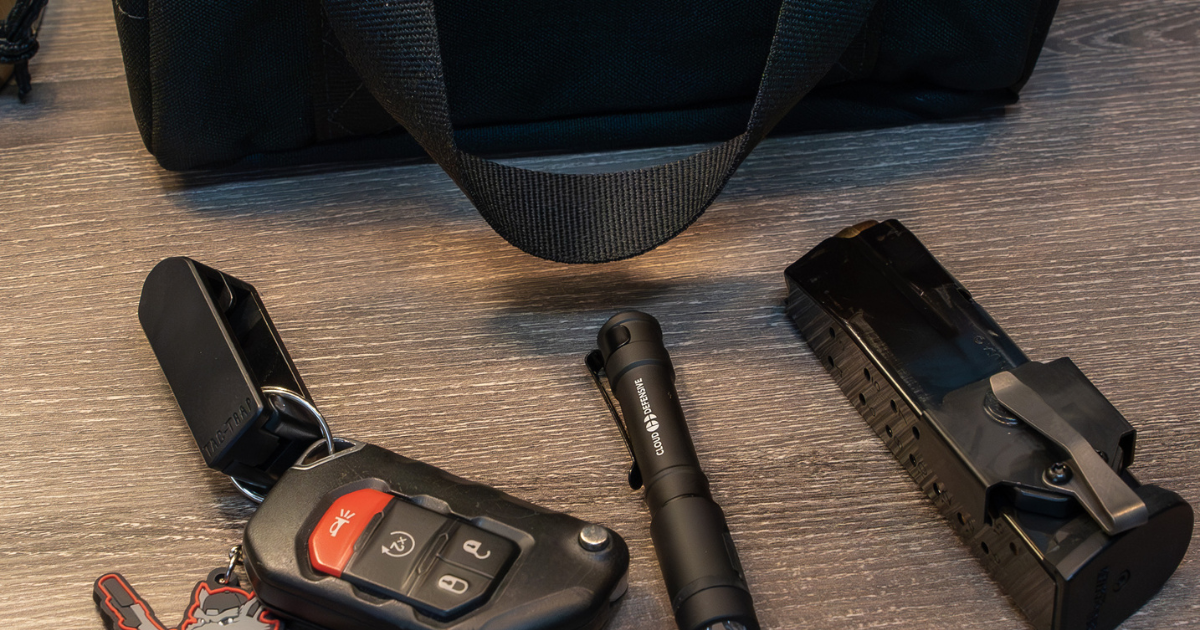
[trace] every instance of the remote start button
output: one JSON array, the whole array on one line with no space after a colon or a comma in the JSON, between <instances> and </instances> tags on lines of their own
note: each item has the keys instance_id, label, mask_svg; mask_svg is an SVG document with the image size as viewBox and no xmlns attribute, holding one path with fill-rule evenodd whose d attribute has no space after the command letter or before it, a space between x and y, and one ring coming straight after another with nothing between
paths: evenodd
<instances>
[{"instance_id":1,"label":"remote start button","mask_svg":"<svg viewBox=\"0 0 1200 630\"><path fill-rule=\"evenodd\" d=\"M428 550L445 542L446 536L438 536L443 529L454 524L453 519L402 500L397 500L389 506L380 522L344 570L342 577L358 585L386 593L397 598L407 595L407 585L422 566L421 562L428 554Z\"/></svg>"},{"instance_id":2,"label":"remote start button","mask_svg":"<svg viewBox=\"0 0 1200 630\"><path fill-rule=\"evenodd\" d=\"M340 577L354 552L355 544L375 515L381 512L394 497L390 494L371 489L362 489L340 497L328 509L318 523L308 542L310 560L314 570Z\"/></svg>"}]
</instances>

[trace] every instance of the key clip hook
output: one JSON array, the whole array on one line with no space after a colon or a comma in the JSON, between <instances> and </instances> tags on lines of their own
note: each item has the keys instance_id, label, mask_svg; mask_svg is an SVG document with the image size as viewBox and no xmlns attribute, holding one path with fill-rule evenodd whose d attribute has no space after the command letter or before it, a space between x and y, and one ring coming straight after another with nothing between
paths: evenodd
<instances>
[{"instance_id":1,"label":"key clip hook","mask_svg":"<svg viewBox=\"0 0 1200 630\"><path fill-rule=\"evenodd\" d=\"M163 260L150 272L144 284L139 307L139 320L207 465L233 478L235 486L249 499L260 502L272 485L312 445L323 438L333 452L334 441L326 421L314 405L254 286L182 256Z\"/></svg>"},{"instance_id":2,"label":"key clip hook","mask_svg":"<svg viewBox=\"0 0 1200 630\"><path fill-rule=\"evenodd\" d=\"M276 409L284 408L288 405L296 405L311 419L318 425L328 453L333 454L337 450L331 430L325 418L312 402L286 389L274 387L265 387L261 390L268 398ZM256 489L235 477L231 476L231 481L236 489L247 498L256 503L263 503L267 489Z\"/></svg>"}]
</instances>

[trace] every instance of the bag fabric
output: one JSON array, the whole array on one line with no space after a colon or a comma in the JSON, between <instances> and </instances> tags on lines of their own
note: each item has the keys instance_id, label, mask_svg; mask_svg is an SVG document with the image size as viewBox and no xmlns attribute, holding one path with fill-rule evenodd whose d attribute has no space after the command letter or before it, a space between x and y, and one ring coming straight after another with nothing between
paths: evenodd
<instances>
[{"instance_id":1,"label":"bag fabric","mask_svg":"<svg viewBox=\"0 0 1200 630\"><path fill-rule=\"evenodd\" d=\"M742 2L630 0L600 2L443 0L312 0L293 4L256 0L220 4L200 0L113 0L135 115L146 146L169 170L217 165L246 157L268 163L428 154L444 168L502 237L536 256L567 262L596 262L626 258L654 247L686 228L709 205L747 154L768 133L872 127L962 115L1012 103L1032 70L1056 6L1056 0L752 0ZM634 171L593 175L541 174L481 159L477 154L603 149L725 140L724 144L678 162Z\"/></svg>"}]
</instances>

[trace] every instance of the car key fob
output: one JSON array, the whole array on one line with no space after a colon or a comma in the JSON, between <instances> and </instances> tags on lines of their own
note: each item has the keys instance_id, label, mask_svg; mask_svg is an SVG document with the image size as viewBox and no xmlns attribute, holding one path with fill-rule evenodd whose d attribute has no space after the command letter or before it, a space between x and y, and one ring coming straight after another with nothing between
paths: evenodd
<instances>
[{"instance_id":1,"label":"car key fob","mask_svg":"<svg viewBox=\"0 0 1200 630\"><path fill-rule=\"evenodd\" d=\"M373 445L334 438L312 402L255 289L247 283L186 258L169 258L159 263L146 279L139 308L140 321L208 466L230 475L243 493L262 504L246 527L243 545L245 568L260 602L292 628L307 630L537 630L599 630L627 588L628 549L620 536L606 528L536 506Z\"/></svg>"},{"instance_id":2,"label":"car key fob","mask_svg":"<svg viewBox=\"0 0 1200 630\"><path fill-rule=\"evenodd\" d=\"M244 540L245 565L260 601L272 611L333 630L366 628L593 629L604 625L613 601L623 593L628 552L622 540L601 527L518 500L492 488L460 479L439 469L369 444L339 442L340 451L286 471L248 524Z\"/></svg>"}]
</instances>

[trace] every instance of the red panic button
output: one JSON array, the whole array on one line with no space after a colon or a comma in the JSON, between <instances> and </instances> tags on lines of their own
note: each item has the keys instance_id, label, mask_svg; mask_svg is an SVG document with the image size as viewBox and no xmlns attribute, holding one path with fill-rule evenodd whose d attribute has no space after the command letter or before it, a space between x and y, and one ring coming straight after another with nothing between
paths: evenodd
<instances>
[{"instance_id":1,"label":"red panic button","mask_svg":"<svg viewBox=\"0 0 1200 630\"><path fill-rule=\"evenodd\" d=\"M308 542L310 560L314 570L339 577L353 554L355 544L375 515L381 512L394 497L386 493L370 489L362 489L341 497L332 504L318 523Z\"/></svg>"}]
</instances>

